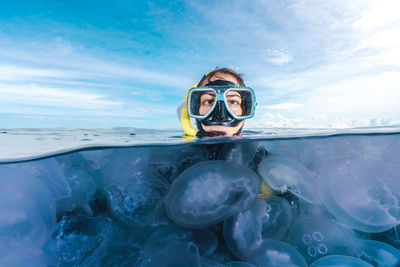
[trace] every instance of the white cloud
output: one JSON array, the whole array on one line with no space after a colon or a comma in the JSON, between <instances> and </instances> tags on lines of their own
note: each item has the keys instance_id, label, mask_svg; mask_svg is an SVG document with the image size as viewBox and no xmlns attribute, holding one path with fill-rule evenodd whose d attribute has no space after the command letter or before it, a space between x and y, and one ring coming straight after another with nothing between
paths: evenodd
<instances>
[{"instance_id":1,"label":"white cloud","mask_svg":"<svg viewBox=\"0 0 400 267\"><path fill-rule=\"evenodd\" d=\"M150 63L147 68L142 66L143 64L120 62L114 57L99 55L96 56L75 47L70 43L56 38L55 42L46 43L34 42L28 47L21 45L14 47L11 43L7 49L0 47L0 58L7 59L3 61L13 62L8 64L4 63L0 65L0 80L14 81L18 82L23 78L32 82L37 81L34 79L49 78L55 79L67 78L70 80L78 80L100 81L112 83L116 79L133 82L144 82L148 84L170 87L181 87L192 83L192 81L183 75L178 75L171 73L166 69L162 71L156 71L151 69Z\"/></svg>"},{"instance_id":2,"label":"white cloud","mask_svg":"<svg viewBox=\"0 0 400 267\"><path fill-rule=\"evenodd\" d=\"M397 0L382 0L378 1L368 1L369 8L363 12L361 18L355 22L354 21L353 27L356 29L375 29L400 20L400 12L399 14L400 6L400 2Z\"/></svg>"},{"instance_id":3,"label":"white cloud","mask_svg":"<svg viewBox=\"0 0 400 267\"><path fill-rule=\"evenodd\" d=\"M347 129L361 127L368 127L372 126L376 127L385 126L400 126L400 119L394 119L387 117L370 117L348 116L333 115L333 116L322 115L308 116L306 117L294 115L290 116L286 116L278 113L268 113L264 114L260 114L255 118L246 122L246 129L255 128L310 128L333 129Z\"/></svg>"},{"instance_id":4,"label":"white cloud","mask_svg":"<svg viewBox=\"0 0 400 267\"><path fill-rule=\"evenodd\" d=\"M0 80L7 81L20 81L27 78L44 78L42 77L51 78L65 78L69 76L66 71L60 71L52 69L36 68L31 68L22 66L14 65L8 65L2 64L0 67Z\"/></svg>"},{"instance_id":5,"label":"white cloud","mask_svg":"<svg viewBox=\"0 0 400 267\"><path fill-rule=\"evenodd\" d=\"M28 105L56 106L61 108L64 107L86 109L104 107L116 107L124 104L122 102L107 100L107 96L96 93L87 93L76 90L67 90L63 89L39 86L33 84L21 85L0 84L0 102L7 103L11 103L11 102L20 104L24 103Z\"/></svg>"},{"instance_id":6,"label":"white cloud","mask_svg":"<svg viewBox=\"0 0 400 267\"><path fill-rule=\"evenodd\" d=\"M289 102L287 103L282 103L269 106L263 106L262 109L289 109L296 108L304 106L304 104L295 103L291 103Z\"/></svg>"},{"instance_id":7,"label":"white cloud","mask_svg":"<svg viewBox=\"0 0 400 267\"><path fill-rule=\"evenodd\" d=\"M277 65L282 65L288 63L292 61L292 57L288 51L271 49L267 49L266 54L266 56L267 60Z\"/></svg>"}]
</instances>

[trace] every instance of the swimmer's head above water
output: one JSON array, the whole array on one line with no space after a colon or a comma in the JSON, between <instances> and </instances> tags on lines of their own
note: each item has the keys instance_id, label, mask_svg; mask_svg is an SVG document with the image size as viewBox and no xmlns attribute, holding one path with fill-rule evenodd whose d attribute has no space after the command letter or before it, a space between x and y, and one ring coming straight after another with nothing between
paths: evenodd
<instances>
[{"instance_id":1,"label":"swimmer's head above water","mask_svg":"<svg viewBox=\"0 0 400 267\"><path fill-rule=\"evenodd\" d=\"M250 88L245 86L241 75L230 69L226 68L221 68L208 73L197 83L189 89L184 101L178 110L178 116L180 116L181 124L182 128L187 135L202 137L209 136L229 136L239 135L242 129L246 119L250 118L254 115L255 107L255 98L254 91Z\"/></svg>"}]
</instances>

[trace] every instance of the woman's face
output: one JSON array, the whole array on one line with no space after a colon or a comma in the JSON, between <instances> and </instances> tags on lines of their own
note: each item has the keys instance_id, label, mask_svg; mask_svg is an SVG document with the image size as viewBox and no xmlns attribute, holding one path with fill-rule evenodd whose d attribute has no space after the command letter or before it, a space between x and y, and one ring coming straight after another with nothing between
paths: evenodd
<instances>
[{"instance_id":1,"label":"woman's face","mask_svg":"<svg viewBox=\"0 0 400 267\"><path fill-rule=\"evenodd\" d=\"M230 91L226 93L225 98L230 111L234 113L235 115L240 116L242 115L242 98L239 92L237 91ZM199 113L200 115L204 115L208 113L213 107L216 100L216 96L214 92L205 92L200 98L200 102Z\"/></svg>"},{"instance_id":2,"label":"woman's face","mask_svg":"<svg viewBox=\"0 0 400 267\"><path fill-rule=\"evenodd\" d=\"M242 100L241 96L238 92L234 91L229 91L226 96L227 103L231 111L238 115L242 115ZM234 127L230 127L218 125L214 126L206 126L201 124L204 131L209 132L222 132L226 136L232 136L238 132L242 128L244 124L244 119L238 125ZM215 95L206 93L201 96L200 100L200 104L199 113L203 115L207 114L210 109L213 105L215 100ZM208 80L198 86L203 86L209 82L217 80L222 80L229 81L233 83L238 86L240 86L237 81L235 77L229 74L221 73L217 73Z\"/></svg>"}]
</instances>

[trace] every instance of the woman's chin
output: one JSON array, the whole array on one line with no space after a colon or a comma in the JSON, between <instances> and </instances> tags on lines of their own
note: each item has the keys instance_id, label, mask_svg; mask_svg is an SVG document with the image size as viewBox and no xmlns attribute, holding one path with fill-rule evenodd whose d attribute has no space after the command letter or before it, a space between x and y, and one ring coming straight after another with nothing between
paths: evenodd
<instances>
[{"instance_id":1,"label":"woman's chin","mask_svg":"<svg viewBox=\"0 0 400 267\"><path fill-rule=\"evenodd\" d=\"M234 127L228 127L219 125L211 126L206 126L202 124L202 127L204 131L211 133L213 133L212 136L222 136L231 137L234 135L243 127L244 121L238 125Z\"/></svg>"}]
</instances>

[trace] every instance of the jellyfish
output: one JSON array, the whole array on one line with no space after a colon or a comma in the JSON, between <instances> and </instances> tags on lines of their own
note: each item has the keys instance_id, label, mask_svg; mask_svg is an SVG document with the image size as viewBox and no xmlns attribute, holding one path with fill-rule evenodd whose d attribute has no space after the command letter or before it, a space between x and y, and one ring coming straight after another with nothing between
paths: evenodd
<instances>
[{"instance_id":1,"label":"jellyfish","mask_svg":"<svg viewBox=\"0 0 400 267\"><path fill-rule=\"evenodd\" d=\"M343 158L331 162L324 167L319 176L318 181L318 191L325 206L328 210L331 213L346 226L361 231L371 233L381 232L387 230L400 223L400 184L398 180L400 176L400 169L387 167L387 169L380 172L374 161L366 158Z\"/></svg>"},{"instance_id":2,"label":"jellyfish","mask_svg":"<svg viewBox=\"0 0 400 267\"><path fill-rule=\"evenodd\" d=\"M218 241L217 237L214 232L206 228L202 229L195 229L191 230L182 228L175 225L167 225L163 226L157 227L159 229L150 234L150 235L147 239L144 246L144 252L146 255L150 255L159 250L165 247L169 244L173 242L178 242L188 244L192 243L196 245L200 256L207 256L213 253L216 249L218 245Z\"/></svg>"},{"instance_id":3,"label":"jellyfish","mask_svg":"<svg viewBox=\"0 0 400 267\"><path fill-rule=\"evenodd\" d=\"M91 266L100 265L102 259L106 254L112 223L110 218L102 217L91 217L81 215L77 216L65 216L58 222L56 231L53 233L52 238L48 241L43 249L44 253L50 258L53 258L56 264L54 265L69 266Z\"/></svg>"},{"instance_id":4,"label":"jellyfish","mask_svg":"<svg viewBox=\"0 0 400 267\"><path fill-rule=\"evenodd\" d=\"M315 179L307 168L306 168L299 162L289 158L278 156L268 156L263 160L262 160L258 167L258 172L265 182L275 190L283 193L284 192L288 191L308 202L313 203L318 203L319 199L315 183Z\"/></svg>"},{"instance_id":5,"label":"jellyfish","mask_svg":"<svg viewBox=\"0 0 400 267\"><path fill-rule=\"evenodd\" d=\"M280 266L295 267L306 267L307 263L299 252L295 248L288 244L284 242L276 240L265 239L258 248L252 251L247 257L247 261L257 266L265 266L276 267Z\"/></svg>"},{"instance_id":6,"label":"jellyfish","mask_svg":"<svg viewBox=\"0 0 400 267\"><path fill-rule=\"evenodd\" d=\"M60 199L57 203L57 207L59 211L71 211L78 208L83 206L88 207L88 203L93 199L97 191L97 175L92 164L81 155L77 153L67 154L68 155L59 156L55 158L60 165L66 179L71 189L71 194L68 198ZM91 213L89 210L89 214Z\"/></svg>"},{"instance_id":7,"label":"jellyfish","mask_svg":"<svg viewBox=\"0 0 400 267\"><path fill-rule=\"evenodd\" d=\"M260 142L241 142L239 143L226 143L218 153L218 159L237 163L251 168L254 164L253 163L256 157L258 156L262 159L265 155L265 151L260 149L262 147Z\"/></svg>"},{"instance_id":8,"label":"jellyfish","mask_svg":"<svg viewBox=\"0 0 400 267\"><path fill-rule=\"evenodd\" d=\"M374 265L375 266L395 266L400 260L400 250L397 249L385 243L379 241L371 240L358 240L355 244L356 251L361 259Z\"/></svg>"},{"instance_id":9,"label":"jellyfish","mask_svg":"<svg viewBox=\"0 0 400 267\"><path fill-rule=\"evenodd\" d=\"M21 169L28 173L32 176L37 177L47 188L50 192L53 198L56 202L62 199L67 198L71 196L71 189L66 179L62 169L58 162L53 158L48 158L46 159L38 160L20 163L15 164L11 164L8 166L15 168Z\"/></svg>"},{"instance_id":10,"label":"jellyfish","mask_svg":"<svg viewBox=\"0 0 400 267\"><path fill-rule=\"evenodd\" d=\"M328 256L321 258L318 260L309 265L309 267L319 267L342 266L363 267L373 267L373 265L369 264L369 263L357 258L349 256L339 255L330 255L332 256Z\"/></svg>"},{"instance_id":11,"label":"jellyfish","mask_svg":"<svg viewBox=\"0 0 400 267\"><path fill-rule=\"evenodd\" d=\"M257 175L252 171L244 166L228 162L215 160L217 161L200 162L187 169L172 183L171 188L165 199L165 203L166 211L170 219L180 226L191 228L203 228L219 222L235 213L247 208L254 200L258 194L259 184Z\"/></svg>"},{"instance_id":12,"label":"jellyfish","mask_svg":"<svg viewBox=\"0 0 400 267\"><path fill-rule=\"evenodd\" d=\"M347 230L340 226L323 217L301 215L294 220L289 231L289 238L288 236L289 243L298 249L308 263L310 263L322 257L329 255L337 254L353 256L354 254L354 247L352 241L352 239Z\"/></svg>"},{"instance_id":13,"label":"jellyfish","mask_svg":"<svg viewBox=\"0 0 400 267\"><path fill-rule=\"evenodd\" d=\"M271 196L264 199L259 199L255 200L251 207L230 217L224 221L224 228L223 230L225 242L232 253L237 257L241 259L245 259L245 255L250 251L257 248L261 243L263 239L281 239L289 228L292 218L292 211L288 202L284 198L273 196Z\"/></svg>"},{"instance_id":14,"label":"jellyfish","mask_svg":"<svg viewBox=\"0 0 400 267\"><path fill-rule=\"evenodd\" d=\"M151 172L149 164L149 150L136 148L135 150L130 149L122 150L114 156L108 166L104 171L103 183L108 202L112 212L117 218L126 223L137 226L168 224L169 221L164 212L163 205L163 199L167 192L169 187L169 182L161 177L155 175Z\"/></svg>"},{"instance_id":15,"label":"jellyfish","mask_svg":"<svg viewBox=\"0 0 400 267\"><path fill-rule=\"evenodd\" d=\"M208 159L208 151L203 145L185 144L185 145L157 147L156 149L151 149L150 154L150 167L153 173L161 176L170 181L174 180L184 169L188 168L194 164Z\"/></svg>"},{"instance_id":16,"label":"jellyfish","mask_svg":"<svg viewBox=\"0 0 400 267\"><path fill-rule=\"evenodd\" d=\"M150 255L144 258L140 265L142 267L157 267L180 266L205 266L200 264L201 259L198 253L197 247L193 244L190 244L178 242L175 241L168 244L162 248Z\"/></svg>"},{"instance_id":17,"label":"jellyfish","mask_svg":"<svg viewBox=\"0 0 400 267\"><path fill-rule=\"evenodd\" d=\"M0 205L0 258L4 257L12 252L18 254L15 259L21 258L20 253L32 252L32 256L37 253L45 243L55 229L56 223L56 216L55 203L50 193L44 184L34 175L24 169L13 168L5 165L0 165L0 194L1 198Z\"/></svg>"}]
</instances>

